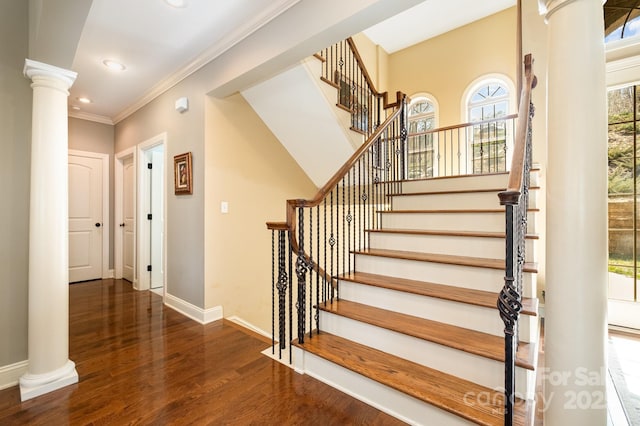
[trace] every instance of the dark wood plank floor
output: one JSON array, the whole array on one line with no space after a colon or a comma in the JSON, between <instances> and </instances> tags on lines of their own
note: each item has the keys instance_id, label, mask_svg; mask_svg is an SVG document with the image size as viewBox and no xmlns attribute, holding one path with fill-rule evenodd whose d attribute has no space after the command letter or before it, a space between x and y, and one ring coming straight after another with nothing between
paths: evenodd
<instances>
[{"instance_id":1,"label":"dark wood plank floor","mask_svg":"<svg viewBox=\"0 0 640 426\"><path fill-rule=\"evenodd\" d=\"M0 425L80 425L135 424L294 425L396 425L402 423L306 375L301 375L259 353L269 345L257 337L226 321L219 321L203 326L162 305L161 297L147 291L135 292L125 280L103 280L71 285L70 290L70 359L74 361L80 377L79 383L21 403L17 386L0 392Z\"/></svg>"}]
</instances>

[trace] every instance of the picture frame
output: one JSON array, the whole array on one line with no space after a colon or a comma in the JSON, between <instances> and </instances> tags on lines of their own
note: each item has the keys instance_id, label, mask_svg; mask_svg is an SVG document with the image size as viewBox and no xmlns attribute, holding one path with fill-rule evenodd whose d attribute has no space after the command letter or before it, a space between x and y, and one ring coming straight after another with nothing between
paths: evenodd
<instances>
[{"instance_id":1,"label":"picture frame","mask_svg":"<svg viewBox=\"0 0 640 426\"><path fill-rule=\"evenodd\" d=\"M174 191L175 195L179 195L192 194L193 190L192 177L192 152L189 152L174 156Z\"/></svg>"}]
</instances>

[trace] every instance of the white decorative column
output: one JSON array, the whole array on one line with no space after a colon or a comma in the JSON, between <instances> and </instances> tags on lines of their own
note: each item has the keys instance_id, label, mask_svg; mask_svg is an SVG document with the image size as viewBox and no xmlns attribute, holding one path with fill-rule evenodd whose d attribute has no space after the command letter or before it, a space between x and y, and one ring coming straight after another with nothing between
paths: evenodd
<instances>
[{"instance_id":1,"label":"white decorative column","mask_svg":"<svg viewBox=\"0 0 640 426\"><path fill-rule=\"evenodd\" d=\"M68 91L75 80L77 73L27 59L24 70L25 75L32 80L33 96L32 121L29 258L28 341L28 370L20 379L21 400L26 400L76 382L78 378L74 363L69 360L68 293L68 127L67 103Z\"/></svg>"},{"instance_id":2,"label":"white decorative column","mask_svg":"<svg viewBox=\"0 0 640 426\"><path fill-rule=\"evenodd\" d=\"M547 79L548 153L546 193L547 213L545 332L545 371L542 371L545 389L544 400L539 402L545 410L545 425L607 425L606 391L607 273L607 126L603 16L603 0L540 0L548 25L548 71Z\"/></svg>"}]
</instances>

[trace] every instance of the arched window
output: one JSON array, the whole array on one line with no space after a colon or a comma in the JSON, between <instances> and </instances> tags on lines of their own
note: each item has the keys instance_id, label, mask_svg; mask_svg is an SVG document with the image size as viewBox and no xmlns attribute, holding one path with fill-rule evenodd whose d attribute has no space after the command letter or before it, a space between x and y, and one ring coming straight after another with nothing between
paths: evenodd
<instances>
[{"instance_id":1,"label":"arched window","mask_svg":"<svg viewBox=\"0 0 640 426\"><path fill-rule=\"evenodd\" d=\"M501 172L508 170L510 159L507 154L512 145L513 121L508 121L503 118L509 115L514 105L512 84L505 79L492 77L479 80L467 90L466 103L467 121L473 123L478 123L472 127L467 136L467 160L470 173L477 174Z\"/></svg>"},{"instance_id":2,"label":"arched window","mask_svg":"<svg viewBox=\"0 0 640 426\"><path fill-rule=\"evenodd\" d=\"M436 113L437 111L437 103L433 97L425 94L413 96L408 111L408 127L409 133L407 155L407 177L410 179L416 179L434 177L437 171L437 154L434 142L433 134L425 132L435 129L437 121Z\"/></svg>"}]
</instances>

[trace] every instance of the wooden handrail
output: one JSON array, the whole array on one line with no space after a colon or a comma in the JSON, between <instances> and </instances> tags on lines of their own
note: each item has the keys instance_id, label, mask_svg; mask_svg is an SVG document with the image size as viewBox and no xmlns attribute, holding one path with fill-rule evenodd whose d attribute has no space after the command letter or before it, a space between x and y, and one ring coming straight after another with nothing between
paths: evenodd
<instances>
[{"instance_id":1,"label":"wooden handrail","mask_svg":"<svg viewBox=\"0 0 640 426\"><path fill-rule=\"evenodd\" d=\"M285 231L289 229L287 223L285 222L267 222L266 225L268 230L272 230Z\"/></svg>"},{"instance_id":2,"label":"wooden handrail","mask_svg":"<svg viewBox=\"0 0 640 426\"><path fill-rule=\"evenodd\" d=\"M286 223L274 222L266 223L269 229L290 230L290 242L293 252L297 253L299 250L297 235L296 216L296 208L305 207L314 207L319 205L331 191L344 177L360 158L373 144L399 115L404 110L398 107L376 130L365 142L344 164L322 188L320 188L316 195L310 200L297 199L287 200L286 215ZM337 285L337 281L329 274L321 268L317 262L312 262L312 267L318 274L323 276L327 282L331 282L334 287ZM403 102L407 96L402 96ZM308 258L307 252L304 256Z\"/></svg>"},{"instance_id":3,"label":"wooden handrail","mask_svg":"<svg viewBox=\"0 0 640 426\"><path fill-rule=\"evenodd\" d=\"M383 101L383 108L386 109L393 107L398 107L401 101L403 101L403 93L399 91L396 92L396 100L393 104L388 102L389 93L385 92L381 93L376 89L372 79L369 74L362 58L357 48L353 39L351 37L347 38L347 42L353 53L357 63L361 71L370 90L375 96L382 97Z\"/></svg>"},{"instance_id":4,"label":"wooden handrail","mask_svg":"<svg viewBox=\"0 0 640 426\"><path fill-rule=\"evenodd\" d=\"M526 54L524 61L525 72L524 79L524 84L521 91L521 96L518 114L519 118L516 129L516 136L514 142L514 146L511 169L509 174L507 190L499 194L501 204L517 204L520 196L524 179L524 167L526 148L526 142L528 127L532 89L536 87L537 83L537 79L533 71L533 60L531 54Z\"/></svg>"},{"instance_id":5,"label":"wooden handrail","mask_svg":"<svg viewBox=\"0 0 640 426\"><path fill-rule=\"evenodd\" d=\"M378 92L370 76L359 52L357 48L353 39L350 37L347 38L347 42L352 50L357 63L364 76L368 86L371 92L377 96L383 95L379 92Z\"/></svg>"},{"instance_id":6,"label":"wooden handrail","mask_svg":"<svg viewBox=\"0 0 640 426\"><path fill-rule=\"evenodd\" d=\"M287 202L294 204L294 207L314 207L318 205L340 181L357 162L360 158L382 134L387 128L389 124L394 121L403 110L399 108L391 114L369 137L354 153L322 188L318 192L311 200L290 200Z\"/></svg>"}]
</instances>

